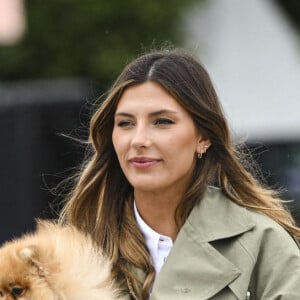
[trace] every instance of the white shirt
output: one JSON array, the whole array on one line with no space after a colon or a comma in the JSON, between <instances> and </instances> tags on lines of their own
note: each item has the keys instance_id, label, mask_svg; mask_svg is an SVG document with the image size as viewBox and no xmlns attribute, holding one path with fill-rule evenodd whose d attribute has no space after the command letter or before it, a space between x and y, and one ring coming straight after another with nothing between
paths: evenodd
<instances>
[{"instance_id":1,"label":"white shirt","mask_svg":"<svg viewBox=\"0 0 300 300\"><path fill-rule=\"evenodd\" d=\"M155 231L144 222L139 213L134 202L134 211L136 220L139 227L141 231L145 238L146 244L150 253L157 276L158 275L173 245L173 242L171 238L160 234Z\"/></svg>"}]
</instances>

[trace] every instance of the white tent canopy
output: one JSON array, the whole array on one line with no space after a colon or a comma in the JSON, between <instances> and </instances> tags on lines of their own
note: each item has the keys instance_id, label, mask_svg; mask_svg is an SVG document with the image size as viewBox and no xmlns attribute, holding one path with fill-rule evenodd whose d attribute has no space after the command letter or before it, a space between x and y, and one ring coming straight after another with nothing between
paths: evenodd
<instances>
[{"instance_id":1,"label":"white tent canopy","mask_svg":"<svg viewBox=\"0 0 300 300\"><path fill-rule=\"evenodd\" d=\"M244 1L236 0L209 0L198 4L186 13L184 19L184 25L187 47L196 53L207 68L214 82L221 101L234 133L239 137L252 140L300 140L300 43L297 35L280 9L270 0L263 1L259 0Z\"/></svg>"}]
</instances>

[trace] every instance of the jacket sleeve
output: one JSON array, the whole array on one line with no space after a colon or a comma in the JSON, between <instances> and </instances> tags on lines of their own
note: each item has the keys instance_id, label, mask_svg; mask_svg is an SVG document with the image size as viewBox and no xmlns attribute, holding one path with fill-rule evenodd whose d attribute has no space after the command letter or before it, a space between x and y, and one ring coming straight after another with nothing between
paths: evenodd
<instances>
[{"instance_id":1,"label":"jacket sleeve","mask_svg":"<svg viewBox=\"0 0 300 300\"><path fill-rule=\"evenodd\" d=\"M300 300L300 251L299 246L295 241L280 225L266 228L261 235L260 246L255 267L252 276L250 287L251 296L250 299L269 300Z\"/></svg>"}]
</instances>

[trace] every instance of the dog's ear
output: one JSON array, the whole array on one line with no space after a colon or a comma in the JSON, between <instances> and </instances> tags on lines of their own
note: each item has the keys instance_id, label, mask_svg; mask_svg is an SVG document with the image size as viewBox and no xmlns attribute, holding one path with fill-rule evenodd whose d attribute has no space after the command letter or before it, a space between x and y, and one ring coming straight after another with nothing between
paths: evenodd
<instances>
[{"instance_id":1,"label":"dog's ear","mask_svg":"<svg viewBox=\"0 0 300 300\"><path fill-rule=\"evenodd\" d=\"M44 277L47 275L47 271L46 270L43 266L39 259L39 254L38 247L32 245L21 249L19 252L19 255L22 260L35 268L40 276Z\"/></svg>"},{"instance_id":2,"label":"dog's ear","mask_svg":"<svg viewBox=\"0 0 300 300\"><path fill-rule=\"evenodd\" d=\"M25 260L28 261L30 261L32 259L37 258L37 254L38 252L36 246L32 245L31 245L29 246L28 246L24 248L22 248L19 252L20 257Z\"/></svg>"}]
</instances>

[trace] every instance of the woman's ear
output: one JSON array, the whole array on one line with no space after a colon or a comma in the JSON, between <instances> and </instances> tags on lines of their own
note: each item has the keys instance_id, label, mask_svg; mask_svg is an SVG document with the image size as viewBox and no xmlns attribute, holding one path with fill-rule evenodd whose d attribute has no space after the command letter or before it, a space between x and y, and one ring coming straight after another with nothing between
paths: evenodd
<instances>
[{"instance_id":1,"label":"woman's ear","mask_svg":"<svg viewBox=\"0 0 300 300\"><path fill-rule=\"evenodd\" d=\"M197 148L197 154L203 155L208 150L211 145L211 141L208 139L201 138L198 143Z\"/></svg>"}]
</instances>

